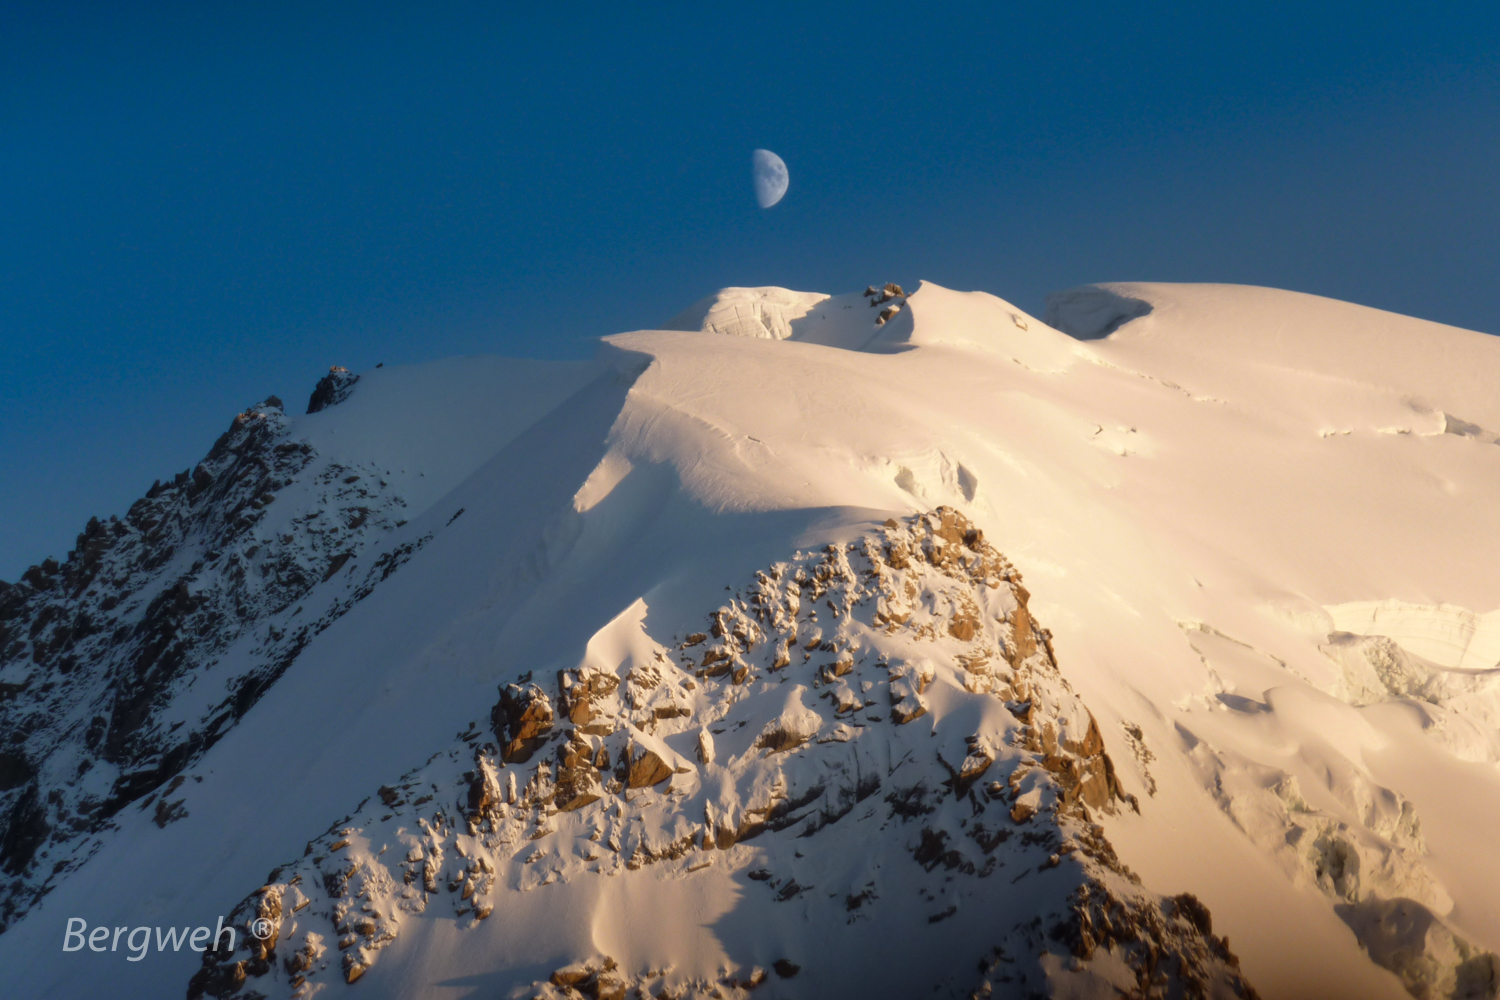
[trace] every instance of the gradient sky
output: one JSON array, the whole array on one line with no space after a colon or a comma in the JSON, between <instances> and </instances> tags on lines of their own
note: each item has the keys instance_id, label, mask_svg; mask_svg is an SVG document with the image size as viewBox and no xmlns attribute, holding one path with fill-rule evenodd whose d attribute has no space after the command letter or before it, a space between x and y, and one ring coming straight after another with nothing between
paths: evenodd
<instances>
[{"instance_id":1,"label":"gradient sky","mask_svg":"<svg viewBox=\"0 0 1500 1000\"><path fill-rule=\"evenodd\" d=\"M154 480L195 464L239 409L274 392L300 410L321 372L482 352L539 357L588 357L599 334L651 326L720 286L770 284L838 293L889 280L991 291L1037 313L1047 292L1095 280L1224 281L1294 288L1500 334L1500 5L1171 4L756 4L604 5L24 3L0 5L0 579L48 555L64 557L88 516L123 512ZM748 173L752 148L774 149L790 166L791 192L768 212L756 209Z\"/></svg>"}]
</instances>

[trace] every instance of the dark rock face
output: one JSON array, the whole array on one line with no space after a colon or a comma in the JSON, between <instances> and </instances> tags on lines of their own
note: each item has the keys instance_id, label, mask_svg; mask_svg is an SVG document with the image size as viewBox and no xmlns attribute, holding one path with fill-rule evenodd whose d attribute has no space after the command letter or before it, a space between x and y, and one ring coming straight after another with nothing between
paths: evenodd
<instances>
[{"instance_id":1,"label":"dark rock face","mask_svg":"<svg viewBox=\"0 0 1500 1000\"><path fill-rule=\"evenodd\" d=\"M369 540L393 528L405 505L374 471L350 480L350 469L320 461L310 444L288 438L288 420L274 396L238 415L197 466L155 484L121 517L91 518L65 561L49 559L27 569L19 583L0 587L0 718L0 868L12 877L0 885L0 932L88 855L87 843L111 829L114 816L134 802L149 809L152 798L234 725L291 664L307 641L410 557L420 541L387 553L323 611L291 617L314 587L358 557ZM229 680L229 691L197 721L175 728L157 722L191 680L247 634L259 636L249 671ZM285 509L273 528L263 525L283 491L295 482L310 509ZM155 815L162 824L183 815L182 804L161 799ZM352 381L333 379L346 394Z\"/></svg>"},{"instance_id":2,"label":"dark rock face","mask_svg":"<svg viewBox=\"0 0 1500 1000\"><path fill-rule=\"evenodd\" d=\"M40 800L38 785L33 781L14 801L4 817L4 827L0 834L0 869L10 875L20 875L26 871L36 851L46 839L50 829L46 821L46 811Z\"/></svg>"},{"instance_id":3,"label":"dark rock face","mask_svg":"<svg viewBox=\"0 0 1500 1000\"><path fill-rule=\"evenodd\" d=\"M35 775L35 770L30 763L21 753L0 751L0 791L9 791L20 786L30 780Z\"/></svg>"},{"instance_id":4,"label":"dark rock face","mask_svg":"<svg viewBox=\"0 0 1500 1000\"><path fill-rule=\"evenodd\" d=\"M306 413L311 414L340 403L349 396L360 377L339 366L332 366L327 374L319 381L310 398Z\"/></svg>"}]
</instances>

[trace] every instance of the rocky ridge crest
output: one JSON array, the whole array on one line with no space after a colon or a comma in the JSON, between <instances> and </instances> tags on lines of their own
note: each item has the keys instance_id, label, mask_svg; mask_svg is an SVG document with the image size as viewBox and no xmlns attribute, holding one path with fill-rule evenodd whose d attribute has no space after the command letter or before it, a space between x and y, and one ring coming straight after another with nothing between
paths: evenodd
<instances>
[{"instance_id":1,"label":"rocky ridge crest","mask_svg":"<svg viewBox=\"0 0 1500 1000\"><path fill-rule=\"evenodd\" d=\"M262 918L270 937L245 936L235 953L206 953L189 997L309 997L329 979L357 983L416 915L436 913L474 934L513 895L587 878L688 877L715 866L731 875L754 904L827 929L909 918L919 927L948 924L962 940L985 943L956 963L940 958L922 973L939 996L1050 995L1107 987L1131 996L1255 996L1202 904L1187 894L1169 899L1150 893L1116 857L1097 816L1139 805L1119 788L1098 724L1058 670L1048 632L1033 620L1019 574L959 512L940 507L769 567L707 616L703 628L651 643L652 653L608 669L589 662L545 680L526 674L502 687L487 724L478 720L425 763L376 791L242 901L230 918L244 930ZM786 995L827 994L814 959L784 956L765 966L744 962L710 977L669 968L628 968L613 956L581 954L543 981L514 983L517 997L743 997L774 975ZM921 913L910 913L914 885Z\"/></svg>"},{"instance_id":2,"label":"rocky ridge crest","mask_svg":"<svg viewBox=\"0 0 1500 1000\"><path fill-rule=\"evenodd\" d=\"M323 606L293 619L312 590L355 562L371 541L398 525L405 505L375 468L348 468L321 460L308 441L292 439L281 401L272 396L239 414L198 465L156 484L121 517L91 519L67 558L31 566L16 584L0 584L0 866L0 931L93 853L125 807L151 809L162 826L182 816L182 800L172 798L186 767L233 727L295 659L305 643L411 555L421 540L391 551ZM226 680L209 711L171 722L180 699L232 644L247 636L255 640L251 666ZM291 517L267 520L279 508Z\"/></svg>"}]
</instances>

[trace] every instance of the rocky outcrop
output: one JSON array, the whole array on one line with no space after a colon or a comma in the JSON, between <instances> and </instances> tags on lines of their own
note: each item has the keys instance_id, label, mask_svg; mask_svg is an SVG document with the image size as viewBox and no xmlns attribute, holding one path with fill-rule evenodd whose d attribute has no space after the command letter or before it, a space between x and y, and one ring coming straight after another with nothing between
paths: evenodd
<instances>
[{"instance_id":1,"label":"rocky outcrop","mask_svg":"<svg viewBox=\"0 0 1500 1000\"><path fill-rule=\"evenodd\" d=\"M670 779L673 772L659 754L646 747L636 744L629 749L630 759L627 777L627 788L647 788L652 787Z\"/></svg>"},{"instance_id":2,"label":"rocky outcrop","mask_svg":"<svg viewBox=\"0 0 1500 1000\"><path fill-rule=\"evenodd\" d=\"M304 857L277 871L235 911L248 921L270 896L296 894L276 929L286 959L261 969L250 946L206 958L202 983L245 980L227 996L294 996L327 976L353 982L378 965L382 951L418 913L477 929L495 910L561 881L598 878L690 878L713 866L744 880L745 905L775 908L797 899L816 923L911 918L910 887L917 886L922 927L950 919L969 893L990 949L928 973L947 995L1080 995L1106 981L1139 995L1254 996L1204 906L1191 896L1156 896L1119 862L1096 818L1136 803L1122 792L1098 724L1058 670L1048 632L1033 620L1016 570L956 510L939 509L771 566L680 638L661 636L610 671L591 666L560 673L555 691L527 679L503 686L491 718L495 741L478 725L309 844ZM779 958L771 971L750 962L710 981L666 969L622 968L612 957L581 955L543 980L514 986L536 997L693 996L744 997L773 977L784 995L827 995L814 960ZM849 857L869 857L873 865L857 884L821 884ZM343 958L305 959L327 940L337 940ZM887 884L905 886L899 901L881 902ZM744 750L726 755L716 741L731 740Z\"/></svg>"},{"instance_id":3,"label":"rocky outcrop","mask_svg":"<svg viewBox=\"0 0 1500 1000\"><path fill-rule=\"evenodd\" d=\"M555 715L551 700L537 684L528 683L523 685L514 684L502 686L500 700L491 712L494 732L501 743L503 759L508 763L525 763L545 740L553 726Z\"/></svg>"},{"instance_id":4,"label":"rocky outcrop","mask_svg":"<svg viewBox=\"0 0 1500 1000\"><path fill-rule=\"evenodd\" d=\"M344 401L352 392L355 385L360 379L359 375L351 373L343 367L335 365L330 367L329 371L317 384L310 398L306 413L312 414Z\"/></svg>"},{"instance_id":5,"label":"rocky outcrop","mask_svg":"<svg viewBox=\"0 0 1500 1000\"><path fill-rule=\"evenodd\" d=\"M881 308L875 323L876 328L882 326L899 312L906 305L906 294L900 285L888 283L881 288L872 285L867 287L863 295L869 299L872 308Z\"/></svg>"}]
</instances>

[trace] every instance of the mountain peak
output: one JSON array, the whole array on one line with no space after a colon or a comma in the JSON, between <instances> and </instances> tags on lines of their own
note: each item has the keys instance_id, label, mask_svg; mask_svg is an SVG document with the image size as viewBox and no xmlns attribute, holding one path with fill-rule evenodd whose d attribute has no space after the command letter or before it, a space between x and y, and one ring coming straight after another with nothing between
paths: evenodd
<instances>
[{"instance_id":1,"label":"mountain peak","mask_svg":"<svg viewBox=\"0 0 1500 1000\"><path fill-rule=\"evenodd\" d=\"M350 373L346 368L335 365L330 367L329 371L317 384L311 395L306 413L312 414L339 403L347 398L360 378L360 375Z\"/></svg>"}]
</instances>

